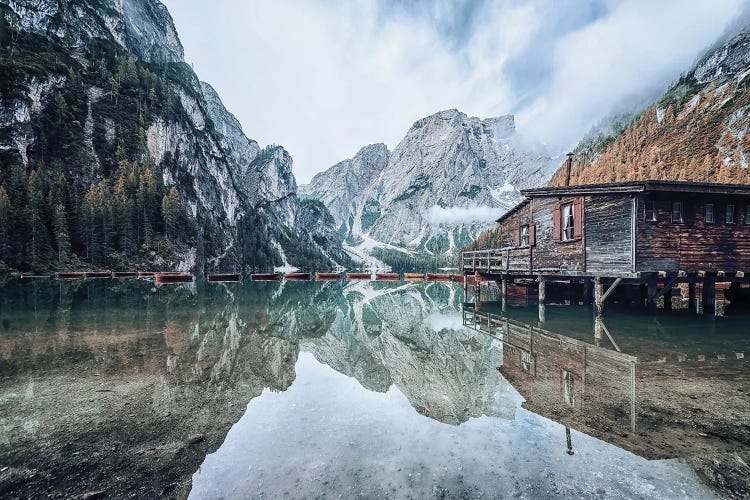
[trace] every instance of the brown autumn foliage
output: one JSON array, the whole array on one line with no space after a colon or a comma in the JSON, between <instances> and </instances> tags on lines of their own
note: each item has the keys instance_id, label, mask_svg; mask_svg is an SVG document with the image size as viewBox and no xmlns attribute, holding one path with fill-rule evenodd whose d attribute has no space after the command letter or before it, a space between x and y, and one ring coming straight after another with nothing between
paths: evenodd
<instances>
[{"instance_id":1,"label":"brown autumn foliage","mask_svg":"<svg viewBox=\"0 0 750 500\"><path fill-rule=\"evenodd\" d=\"M686 96L671 103L664 102L650 107L621 134L612 141L597 159L583 154L575 158L571 175L571 184L583 184L649 180L674 180L725 183L750 183L750 171L746 165L750 156L750 117L747 112L750 105L750 93L745 83L732 80L723 85ZM559 186L564 183L564 169L560 168L548 185ZM657 109L664 114L659 122Z\"/></svg>"}]
</instances>

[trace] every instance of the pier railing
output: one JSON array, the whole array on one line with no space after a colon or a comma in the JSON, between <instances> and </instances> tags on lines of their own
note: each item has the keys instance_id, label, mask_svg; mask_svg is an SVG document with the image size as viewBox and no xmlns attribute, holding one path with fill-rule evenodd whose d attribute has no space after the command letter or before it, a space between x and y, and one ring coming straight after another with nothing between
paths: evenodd
<instances>
[{"instance_id":1,"label":"pier railing","mask_svg":"<svg viewBox=\"0 0 750 500\"><path fill-rule=\"evenodd\" d=\"M509 249L489 249L485 250L467 251L461 253L462 270L466 271L499 271L508 269L509 253Z\"/></svg>"}]
</instances>

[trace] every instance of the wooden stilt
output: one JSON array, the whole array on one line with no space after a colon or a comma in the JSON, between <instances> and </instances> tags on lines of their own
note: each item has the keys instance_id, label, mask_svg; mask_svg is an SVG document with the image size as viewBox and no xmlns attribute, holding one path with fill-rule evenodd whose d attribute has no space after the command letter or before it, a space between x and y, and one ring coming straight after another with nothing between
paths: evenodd
<instances>
[{"instance_id":1,"label":"wooden stilt","mask_svg":"<svg viewBox=\"0 0 750 500\"><path fill-rule=\"evenodd\" d=\"M502 312L506 312L507 292L507 280L502 278L501 283L501 308Z\"/></svg>"},{"instance_id":2,"label":"wooden stilt","mask_svg":"<svg viewBox=\"0 0 750 500\"><path fill-rule=\"evenodd\" d=\"M655 278L649 278L647 285L648 289L647 290L646 307L648 312L652 313L656 312L656 306L657 284Z\"/></svg>"},{"instance_id":3,"label":"wooden stilt","mask_svg":"<svg viewBox=\"0 0 750 500\"><path fill-rule=\"evenodd\" d=\"M603 306L604 308L603 296L604 294L603 285L599 276L594 279L594 305L596 313L596 318L601 318L603 314Z\"/></svg>"},{"instance_id":4,"label":"wooden stilt","mask_svg":"<svg viewBox=\"0 0 750 500\"><path fill-rule=\"evenodd\" d=\"M542 324L546 321L546 281L544 277L539 276L538 300L539 310L539 323Z\"/></svg>"},{"instance_id":5,"label":"wooden stilt","mask_svg":"<svg viewBox=\"0 0 750 500\"><path fill-rule=\"evenodd\" d=\"M671 287L663 294L664 300L664 309L668 311L672 310L672 287Z\"/></svg>"},{"instance_id":6,"label":"wooden stilt","mask_svg":"<svg viewBox=\"0 0 750 500\"><path fill-rule=\"evenodd\" d=\"M688 285L688 307L691 313L698 313L698 307L696 293L696 286L694 282L690 282Z\"/></svg>"},{"instance_id":7,"label":"wooden stilt","mask_svg":"<svg viewBox=\"0 0 750 500\"><path fill-rule=\"evenodd\" d=\"M715 302L715 284L716 280L714 275L706 275L703 282L702 299L702 307L704 315L715 315L716 311Z\"/></svg>"}]
</instances>

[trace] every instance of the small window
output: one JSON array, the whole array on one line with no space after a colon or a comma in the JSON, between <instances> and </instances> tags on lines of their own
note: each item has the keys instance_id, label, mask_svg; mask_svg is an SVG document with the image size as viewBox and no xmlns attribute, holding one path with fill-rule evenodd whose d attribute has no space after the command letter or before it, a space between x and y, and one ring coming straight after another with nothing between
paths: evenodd
<instances>
[{"instance_id":1,"label":"small window","mask_svg":"<svg viewBox=\"0 0 750 500\"><path fill-rule=\"evenodd\" d=\"M707 203L705 206L705 222L710 224L714 223L714 204L712 203Z\"/></svg>"},{"instance_id":2,"label":"small window","mask_svg":"<svg viewBox=\"0 0 750 500\"><path fill-rule=\"evenodd\" d=\"M574 213L573 204L569 203L562 206L563 232L563 241L574 240Z\"/></svg>"},{"instance_id":3,"label":"small window","mask_svg":"<svg viewBox=\"0 0 750 500\"><path fill-rule=\"evenodd\" d=\"M725 222L728 224L734 224L735 222L735 205L733 204L728 204L726 205L726 209Z\"/></svg>"},{"instance_id":4,"label":"small window","mask_svg":"<svg viewBox=\"0 0 750 500\"><path fill-rule=\"evenodd\" d=\"M672 214L671 221L674 223L681 223L683 220L683 216L682 214L683 210L683 206L682 202L672 202Z\"/></svg>"},{"instance_id":5,"label":"small window","mask_svg":"<svg viewBox=\"0 0 750 500\"><path fill-rule=\"evenodd\" d=\"M519 229L521 230L520 235L520 246L522 247L529 246L530 242L529 237L529 225L524 225Z\"/></svg>"},{"instance_id":6,"label":"small window","mask_svg":"<svg viewBox=\"0 0 750 500\"><path fill-rule=\"evenodd\" d=\"M654 221L656 220L655 216L654 203L653 201L646 201L645 204L645 220L648 221Z\"/></svg>"}]
</instances>

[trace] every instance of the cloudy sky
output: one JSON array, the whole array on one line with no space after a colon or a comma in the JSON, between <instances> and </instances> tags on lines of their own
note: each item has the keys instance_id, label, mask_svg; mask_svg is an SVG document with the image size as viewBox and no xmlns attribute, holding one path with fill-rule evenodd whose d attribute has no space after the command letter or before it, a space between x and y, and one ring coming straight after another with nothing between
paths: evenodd
<instances>
[{"instance_id":1,"label":"cloudy sky","mask_svg":"<svg viewBox=\"0 0 750 500\"><path fill-rule=\"evenodd\" d=\"M185 56L200 77L216 88L228 109L238 117L246 134L264 144L284 145L294 157L294 171L299 183L308 182L312 175L354 154L364 145L384 141L392 150L415 120L443 109L457 108L471 115L485 117L513 113L520 133L548 144L555 154L572 147L583 134L614 107L658 94L734 24L747 8L747 0L441 0L425 1L393 0L252 0L163 0L172 14L185 49Z\"/></svg>"}]
</instances>

